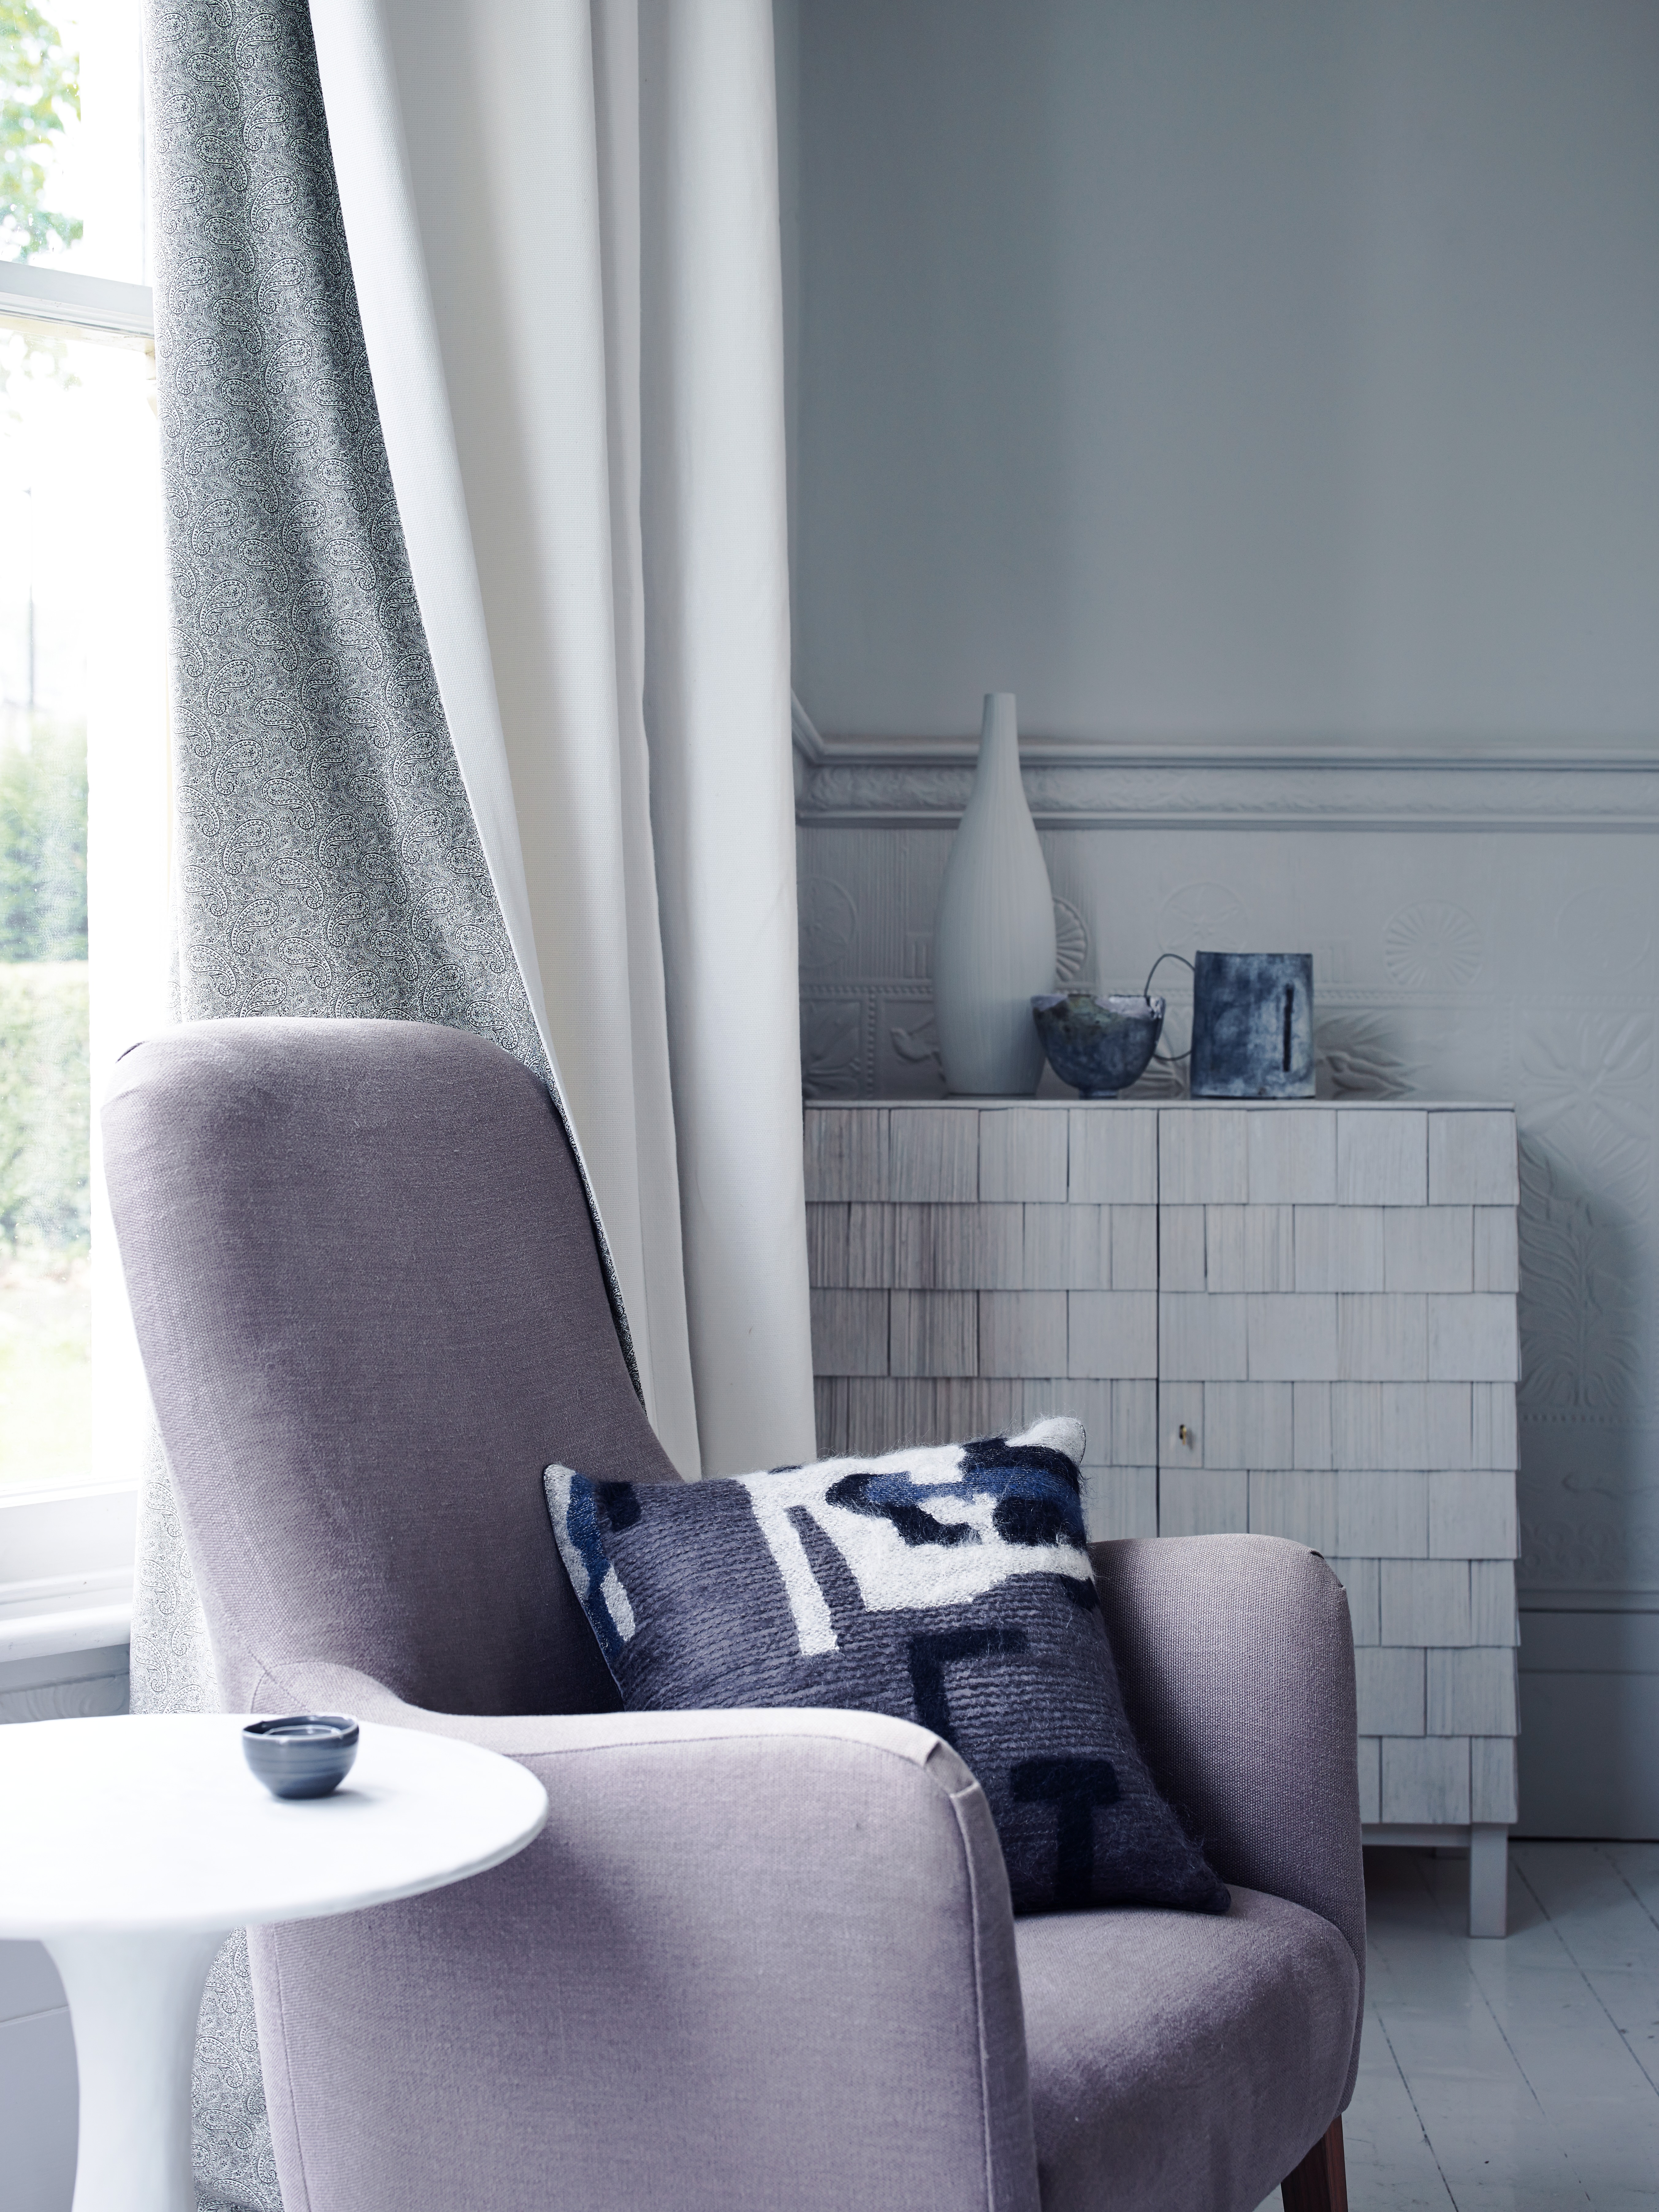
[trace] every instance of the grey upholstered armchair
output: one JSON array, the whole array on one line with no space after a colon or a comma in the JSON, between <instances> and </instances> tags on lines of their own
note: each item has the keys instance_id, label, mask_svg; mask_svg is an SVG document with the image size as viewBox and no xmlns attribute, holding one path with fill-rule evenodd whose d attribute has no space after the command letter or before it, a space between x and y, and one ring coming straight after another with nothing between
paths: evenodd
<instances>
[{"instance_id":1,"label":"grey upholstered armchair","mask_svg":"<svg viewBox=\"0 0 1659 2212\"><path fill-rule=\"evenodd\" d=\"M1364 1946L1351 1640L1342 1588L1318 1558L1290 1543L1243 1536L1102 1545L1096 1564L1132 1712L1164 1787L1198 1820L1235 1903L1221 1919L1133 1909L1012 1920L999 1844L978 1785L949 1747L913 1724L833 1710L624 1715L557 1558L539 1480L550 1459L603 1476L675 1480L627 1379L577 1172L542 1087L477 1036L419 1024L251 1020L192 1024L130 1053L104 1114L106 1169L139 1334L229 1707L328 1708L472 1739L524 1760L547 1785L552 1814L539 1840L495 1872L423 1899L255 1934L252 1962L265 2080L287 2212L965 2212L1104 2208L1248 2212L1284 2177L1292 2210L1340 2200L1340 2123L1357 2063Z\"/></svg>"}]
</instances>

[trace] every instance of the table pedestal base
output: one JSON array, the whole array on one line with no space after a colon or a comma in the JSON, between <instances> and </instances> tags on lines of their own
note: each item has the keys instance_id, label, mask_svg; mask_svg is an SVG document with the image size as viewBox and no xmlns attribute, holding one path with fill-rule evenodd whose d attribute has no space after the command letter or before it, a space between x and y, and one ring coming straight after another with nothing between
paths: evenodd
<instances>
[{"instance_id":1,"label":"table pedestal base","mask_svg":"<svg viewBox=\"0 0 1659 2212\"><path fill-rule=\"evenodd\" d=\"M45 1939L64 1984L71 2014L79 2076L78 2154L73 2212L194 2212L196 2197L191 2163L191 2077L201 2002L208 1969L230 1929L203 1933L77 1934Z\"/></svg>"}]
</instances>

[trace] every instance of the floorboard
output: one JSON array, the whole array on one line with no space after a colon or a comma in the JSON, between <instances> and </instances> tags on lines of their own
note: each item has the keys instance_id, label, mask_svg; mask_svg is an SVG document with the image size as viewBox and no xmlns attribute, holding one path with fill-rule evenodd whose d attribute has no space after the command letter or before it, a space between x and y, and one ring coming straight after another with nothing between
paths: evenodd
<instances>
[{"instance_id":1,"label":"floorboard","mask_svg":"<svg viewBox=\"0 0 1659 2212\"><path fill-rule=\"evenodd\" d=\"M1358 2085L1346 2124L1352 2212L1659 2212L1659 1845L1519 1844L1511 1851L1510 1936L1504 1942L1471 1942L1464 1933L1468 1869L1461 1858L1390 1850L1367 1854L1370 1950L1367 2017Z\"/></svg>"}]
</instances>

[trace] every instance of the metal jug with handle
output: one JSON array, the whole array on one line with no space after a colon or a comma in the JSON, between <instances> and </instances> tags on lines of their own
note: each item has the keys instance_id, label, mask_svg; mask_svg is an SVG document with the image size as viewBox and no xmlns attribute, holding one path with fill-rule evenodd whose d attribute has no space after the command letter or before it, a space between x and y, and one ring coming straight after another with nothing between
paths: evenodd
<instances>
[{"instance_id":1,"label":"metal jug with handle","mask_svg":"<svg viewBox=\"0 0 1659 2212\"><path fill-rule=\"evenodd\" d=\"M1194 974L1194 1001L1190 1046L1189 1095L1194 1097L1276 1099L1310 1098L1315 1096L1312 955L1198 951L1190 963L1176 953L1160 957L1182 960Z\"/></svg>"}]
</instances>

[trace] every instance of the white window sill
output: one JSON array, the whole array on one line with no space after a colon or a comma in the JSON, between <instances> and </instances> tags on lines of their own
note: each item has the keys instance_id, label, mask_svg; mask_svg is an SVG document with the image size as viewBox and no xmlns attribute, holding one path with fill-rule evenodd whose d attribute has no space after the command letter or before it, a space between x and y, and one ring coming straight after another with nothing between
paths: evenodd
<instances>
[{"instance_id":1,"label":"white window sill","mask_svg":"<svg viewBox=\"0 0 1659 2212\"><path fill-rule=\"evenodd\" d=\"M0 1592L0 1663L125 1646L130 1640L131 1617L131 1574L54 1578L50 1589L15 1584ZM61 1586L65 1580L77 1586L66 1589Z\"/></svg>"},{"instance_id":2,"label":"white window sill","mask_svg":"<svg viewBox=\"0 0 1659 2212\"><path fill-rule=\"evenodd\" d=\"M130 1637L136 1492L131 1484L113 1484L60 1492L41 1492L0 1498L0 1663L111 1648L125 1644Z\"/></svg>"},{"instance_id":3,"label":"white window sill","mask_svg":"<svg viewBox=\"0 0 1659 2212\"><path fill-rule=\"evenodd\" d=\"M130 1707L129 1648L122 1629L110 1621L108 1609L87 1607L61 1623L61 1633L52 1634L52 1617L38 1616L32 1626L40 1631L21 1652L10 1647L24 1638L8 1637L0 1664L0 1727L21 1722L80 1717L126 1711ZM88 1634L100 1639L88 1644Z\"/></svg>"}]
</instances>

